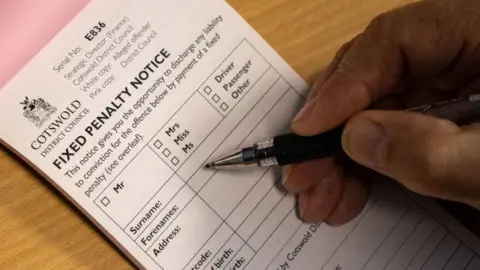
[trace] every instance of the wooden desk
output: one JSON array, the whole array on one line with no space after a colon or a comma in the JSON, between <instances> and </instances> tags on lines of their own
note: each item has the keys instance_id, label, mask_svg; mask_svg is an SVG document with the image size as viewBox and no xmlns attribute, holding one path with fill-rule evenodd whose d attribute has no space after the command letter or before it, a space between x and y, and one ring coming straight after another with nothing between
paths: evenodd
<instances>
[{"instance_id":1,"label":"wooden desk","mask_svg":"<svg viewBox=\"0 0 480 270\"><path fill-rule=\"evenodd\" d=\"M44 181L17 159L0 148L0 269L133 269L132 265L90 225L83 216L74 210ZM302 76L311 84L318 72L322 70L330 60L339 46L356 35L378 14L413 0L273 0L230 0L229 2L286 60Z\"/></svg>"}]
</instances>

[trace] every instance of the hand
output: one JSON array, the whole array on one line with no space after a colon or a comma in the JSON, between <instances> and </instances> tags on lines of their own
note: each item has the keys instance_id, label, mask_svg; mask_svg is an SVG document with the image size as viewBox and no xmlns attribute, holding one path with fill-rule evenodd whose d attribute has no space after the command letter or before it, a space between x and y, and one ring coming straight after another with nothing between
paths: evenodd
<instances>
[{"instance_id":1,"label":"hand","mask_svg":"<svg viewBox=\"0 0 480 270\"><path fill-rule=\"evenodd\" d=\"M419 114L386 109L401 109L470 94L480 87L480 0L433 0L415 3L382 15L374 19L364 32L340 49L333 61L312 87L306 104L293 121L292 128L295 133L306 136L314 135L346 123L342 141L344 150L351 159L359 164L396 180L411 190L420 194L465 203L480 209L480 124L459 126L449 121ZM368 179L343 165L337 157L284 167L283 180L286 190L299 195L299 210L303 220L312 222L323 221L333 225L343 224L358 215L365 205L368 195ZM376 110L366 110L376 103Z\"/></svg>"}]
</instances>

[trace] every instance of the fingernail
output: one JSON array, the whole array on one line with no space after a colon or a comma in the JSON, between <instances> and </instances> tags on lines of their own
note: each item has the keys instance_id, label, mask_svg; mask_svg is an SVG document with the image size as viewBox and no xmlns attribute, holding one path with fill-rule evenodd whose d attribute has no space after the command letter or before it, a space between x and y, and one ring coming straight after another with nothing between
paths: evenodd
<instances>
[{"instance_id":1,"label":"fingernail","mask_svg":"<svg viewBox=\"0 0 480 270\"><path fill-rule=\"evenodd\" d=\"M363 165L373 167L382 167L386 164L387 144L387 133L383 126L373 121L366 119L357 119L349 124L344 131L342 141L344 150L346 151L349 156L357 162Z\"/></svg>"},{"instance_id":2,"label":"fingernail","mask_svg":"<svg viewBox=\"0 0 480 270\"><path fill-rule=\"evenodd\" d=\"M318 95L316 96L305 104L305 105L295 117L293 120L293 122L297 122L305 119L308 118L314 109L316 105L318 99Z\"/></svg>"},{"instance_id":3,"label":"fingernail","mask_svg":"<svg viewBox=\"0 0 480 270\"><path fill-rule=\"evenodd\" d=\"M310 196L309 192L304 192L306 193L302 193L299 197L299 211L300 217L303 221L304 220L305 214L308 207Z\"/></svg>"},{"instance_id":4,"label":"fingernail","mask_svg":"<svg viewBox=\"0 0 480 270\"><path fill-rule=\"evenodd\" d=\"M292 170L290 165L286 165L288 166L284 166L282 170L282 185L285 185L286 184L291 173L291 169Z\"/></svg>"}]
</instances>

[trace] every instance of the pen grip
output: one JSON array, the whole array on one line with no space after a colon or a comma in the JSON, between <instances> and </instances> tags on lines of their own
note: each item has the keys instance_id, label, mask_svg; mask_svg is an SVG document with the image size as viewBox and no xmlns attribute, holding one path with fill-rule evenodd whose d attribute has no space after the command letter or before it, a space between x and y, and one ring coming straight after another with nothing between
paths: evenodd
<instances>
[{"instance_id":1,"label":"pen grip","mask_svg":"<svg viewBox=\"0 0 480 270\"><path fill-rule=\"evenodd\" d=\"M274 152L278 165L282 166L291 164L300 163L316 159L318 159L334 155L342 151L341 139L343 130L343 126L321 134L307 137L294 134L287 134L278 136L274 138Z\"/></svg>"}]
</instances>

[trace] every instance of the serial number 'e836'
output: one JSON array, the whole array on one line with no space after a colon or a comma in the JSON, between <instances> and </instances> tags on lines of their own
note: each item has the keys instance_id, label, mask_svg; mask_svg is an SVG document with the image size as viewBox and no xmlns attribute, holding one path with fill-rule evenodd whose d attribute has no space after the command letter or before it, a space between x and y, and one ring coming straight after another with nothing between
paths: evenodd
<instances>
[{"instance_id":1,"label":"serial number 'e836'","mask_svg":"<svg viewBox=\"0 0 480 270\"><path fill-rule=\"evenodd\" d=\"M98 24L96 25L94 25L93 29L90 30L85 36L86 39L90 41L92 41L106 26L106 24L102 22L98 22Z\"/></svg>"}]
</instances>

